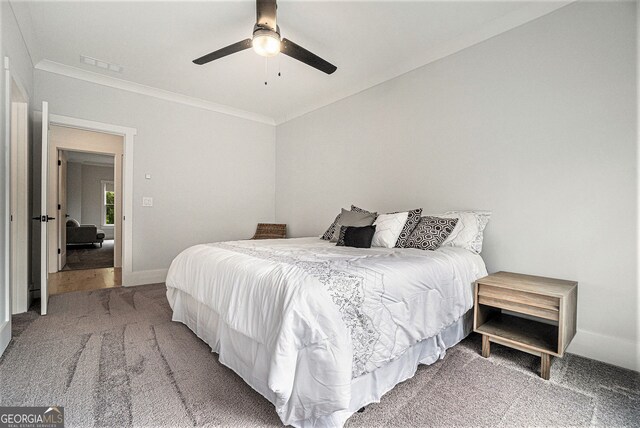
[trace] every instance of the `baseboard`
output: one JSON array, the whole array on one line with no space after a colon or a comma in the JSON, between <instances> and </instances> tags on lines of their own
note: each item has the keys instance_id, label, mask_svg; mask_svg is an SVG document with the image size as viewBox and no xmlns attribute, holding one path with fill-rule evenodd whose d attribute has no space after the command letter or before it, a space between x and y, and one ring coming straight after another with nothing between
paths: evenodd
<instances>
[{"instance_id":1,"label":"baseboard","mask_svg":"<svg viewBox=\"0 0 640 428\"><path fill-rule=\"evenodd\" d=\"M140 271L132 272L126 275L126 278L123 278L123 286L127 287L130 286L159 283L165 282L168 271L168 269L158 269L156 270Z\"/></svg>"},{"instance_id":2,"label":"baseboard","mask_svg":"<svg viewBox=\"0 0 640 428\"><path fill-rule=\"evenodd\" d=\"M0 324L0 357L7 347L11 339L11 321L7 321Z\"/></svg>"},{"instance_id":3,"label":"baseboard","mask_svg":"<svg viewBox=\"0 0 640 428\"><path fill-rule=\"evenodd\" d=\"M604 362L636 371L640 371L640 342L601 334L579 329L571 343L567 349L568 352Z\"/></svg>"}]
</instances>

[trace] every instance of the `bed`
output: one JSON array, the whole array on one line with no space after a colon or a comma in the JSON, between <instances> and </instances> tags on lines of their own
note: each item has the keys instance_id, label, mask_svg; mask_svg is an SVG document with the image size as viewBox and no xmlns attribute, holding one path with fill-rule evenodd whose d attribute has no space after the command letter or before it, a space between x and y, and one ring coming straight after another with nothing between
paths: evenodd
<instances>
[{"instance_id":1,"label":"bed","mask_svg":"<svg viewBox=\"0 0 640 428\"><path fill-rule=\"evenodd\" d=\"M442 247L435 251L393 248L342 248L317 238L297 238L282 240L239 241L197 245L180 253L170 267L167 279L167 296L173 312L173 320L184 323L219 355L219 361L233 370L253 388L273 403L282 423L295 426L341 426L356 411L369 403L376 402L397 384L413 376L419 364L430 364L444 357L446 349L461 341L471 331L472 283L487 273L481 256L463 248Z\"/></svg>"}]
</instances>

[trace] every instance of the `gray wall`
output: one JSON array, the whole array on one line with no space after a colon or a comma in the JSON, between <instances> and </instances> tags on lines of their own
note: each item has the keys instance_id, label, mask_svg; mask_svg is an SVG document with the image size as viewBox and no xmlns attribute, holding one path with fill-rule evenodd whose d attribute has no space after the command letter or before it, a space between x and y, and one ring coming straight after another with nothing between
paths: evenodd
<instances>
[{"instance_id":1,"label":"gray wall","mask_svg":"<svg viewBox=\"0 0 640 428\"><path fill-rule=\"evenodd\" d=\"M268 125L82 81L42 71L35 70L35 98L37 102L49 101L50 113L136 128L138 132L134 144L133 198L133 272L167 269L173 259L181 250L198 243L247 238L252 237L257 222L273 222L275 214L275 128ZM153 197L154 207L142 207L142 196ZM147 173L153 177L149 180L144 178Z\"/></svg>"},{"instance_id":2,"label":"gray wall","mask_svg":"<svg viewBox=\"0 0 640 428\"><path fill-rule=\"evenodd\" d=\"M82 223L82 164L74 162L67 162L67 213L69 217L77 220L78 222Z\"/></svg>"},{"instance_id":3,"label":"gray wall","mask_svg":"<svg viewBox=\"0 0 640 428\"><path fill-rule=\"evenodd\" d=\"M102 181L114 181L114 168L101 166L87 165L82 165L82 222L85 224L95 224L100 229L104 230L106 239L113 239L114 235L114 226L102 226Z\"/></svg>"},{"instance_id":4,"label":"gray wall","mask_svg":"<svg viewBox=\"0 0 640 428\"><path fill-rule=\"evenodd\" d=\"M102 181L114 181L114 167L110 166L87 165L79 163L69 162L67 169L67 213L82 224L94 224L105 232L105 239L114 239L114 227L102 225Z\"/></svg>"},{"instance_id":5,"label":"gray wall","mask_svg":"<svg viewBox=\"0 0 640 428\"><path fill-rule=\"evenodd\" d=\"M320 235L341 208L354 203L364 208L385 211L423 207L428 214L451 209L482 209L494 211L486 231L483 256L490 271L505 270L577 280L579 284L578 333L571 350L638 370L637 290L636 84L635 3L603 3L578 2L475 46L277 127L276 220L288 224L292 236Z\"/></svg>"}]
</instances>

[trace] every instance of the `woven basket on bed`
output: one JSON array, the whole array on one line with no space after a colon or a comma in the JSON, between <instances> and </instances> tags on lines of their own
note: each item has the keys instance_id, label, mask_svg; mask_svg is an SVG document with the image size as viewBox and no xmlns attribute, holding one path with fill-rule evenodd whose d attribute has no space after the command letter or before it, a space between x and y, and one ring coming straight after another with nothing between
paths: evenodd
<instances>
[{"instance_id":1,"label":"woven basket on bed","mask_svg":"<svg viewBox=\"0 0 640 428\"><path fill-rule=\"evenodd\" d=\"M286 224L278 224L258 223L256 231L254 235L251 239L271 239L286 238Z\"/></svg>"}]
</instances>

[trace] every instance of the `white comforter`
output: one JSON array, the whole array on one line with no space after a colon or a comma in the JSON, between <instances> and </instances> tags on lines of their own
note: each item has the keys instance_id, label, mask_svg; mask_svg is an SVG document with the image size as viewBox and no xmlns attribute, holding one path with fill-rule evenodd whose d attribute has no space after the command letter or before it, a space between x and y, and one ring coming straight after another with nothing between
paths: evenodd
<instances>
[{"instance_id":1,"label":"white comforter","mask_svg":"<svg viewBox=\"0 0 640 428\"><path fill-rule=\"evenodd\" d=\"M284 424L317 418L347 408L350 400L350 386L352 378L368 373L396 358L418 341L434 336L460 318L473 304L472 283L487 272L480 256L464 249L449 247L431 251L412 249L360 249L341 247L314 237L284 240L240 241L193 246L175 257L168 274L167 286L181 290L215 311L224 325L264 346L271 358L266 378L278 413Z\"/></svg>"}]
</instances>

